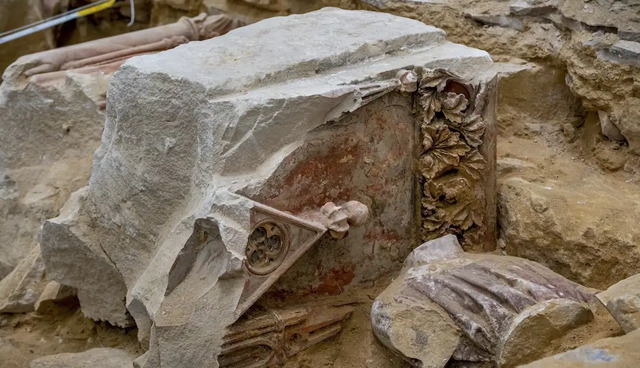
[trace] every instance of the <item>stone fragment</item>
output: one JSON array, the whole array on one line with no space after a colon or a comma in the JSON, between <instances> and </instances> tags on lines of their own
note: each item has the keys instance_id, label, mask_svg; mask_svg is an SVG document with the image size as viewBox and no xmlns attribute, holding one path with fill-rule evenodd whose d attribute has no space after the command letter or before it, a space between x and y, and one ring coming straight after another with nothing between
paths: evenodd
<instances>
[{"instance_id":1,"label":"stone fragment","mask_svg":"<svg viewBox=\"0 0 640 368\"><path fill-rule=\"evenodd\" d=\"M611 47L611 51L616 53L625 58L636 59L640 58L640 43L631 41L624 40L620 40Z\"/></svg>"},{"instance_id":2,"label":"stone fragment","mask_svg":"<svg viewBox=\"0 0 640 368\"><path fill-rule=\"evenodd\" d=\"M76 293L75 289L58 283L59 282L51 281L46 284L46 285L35 304L34 305L34 309L39 312L41 312L45 310L57 302L62 301L74 297Z\"/></svg>"},{"instance_id":3,"label":"stone fragment","mask_svg":"<svg viewBox=\"0 0 640 368\"><path fill-rule=\"evenodd\" d=\"M132 363L134 359L134 355L129 352L114 348L95 348L79 353L65 353L37 358L30 363L30 368L127 368L132 367Z\"/></svg>"},{"instance_id":4,"label":"stone fragment","mask_svg":"<svg viewBox=\"0 0 640 368\"><path fill-rule=\"evenodd\" d=\"M14 269L10 274L0 281L0 313L20 313L34 311L34 306L46 284L44 265L40 252L40 248L36 246Z\"/></svg>"},{"instance_id":5,"label":"stone fragment","mask_svg":"<svg viewBox=\"0 0 640 368\"><path fill-rule=\"evenodd\" d=\"M640 351L638 348L638 342L640 339L640 330L619 337L605 338L569 351L546 358L526 365L520 366L520 368L635 368L640 366Z\"/></svg>"},{"instance_id":6,"label":"stone fragment","mask_svg":"<svg viewBox=\"0 0 640 368\"><path fill-rule=\"evenodd\" d=\"M446 42L442 31L415 21L381 13L327 9L302 15L273 18L234 30L214 40L187 44L174 50L128 59L110 81L103 146L96 152L89 188L75 195L58 217L45 223L41 235L44 258L52 279L77 289L82 310L93 318L123 324L129 311L136 321L142 345L150 349L137 364L146 367L212 366L222 351L224 328L232 324L270 287L278 294L337 294L354 285L373 280L397 266L397 260L410 252L415 233L427 238L449 233L458 234L467 248L492 247L495 239L495 75L490 57L485 52ZM369 220L363 224L351 211L365 206L370 210ZM289 47L280 47L285 38ZM419 151L420 168L415 162Z\"/></svg>"},{"instance_id":7,"label":"stone fragment","mask_svg":"<svg viewBox=\"0 0 640 368\"><path fill-rule=\"evenodd\" d=\"M489 361L501 367L512 367L558 351L556 340L564 338L572 330L593 320L592 308L595 298L590 290L567 279L536 263L518 258L488 254L472 254L464 252L453 235L448 235L417 247L405 261L401 274L375 301L372 308L372 321L374 332L383 344L417 366L430 367L444 367L448 364L482 364Z\"/></svg>"},{"instance_id":8,"label":"stone fragment","mask_svg":"<svg viewBox=\"0 0 640 368\"><path fill-rule=\"evenodd\" d=\"M466 16L485 25L496 26L515 29L515 30L522 31L524 30L524 25L522 20L516 17L511 16L506 14L487 14L470 11L465 13Z\"/></svg>"},{"instance_id":9,"label":"stone fragment","mask_svg":"<svg viewBox=\"0 0 640 368\"><path fill-rule=\"evenodd\" d=\"M511 13L516 15L523 16L542 16L557 10L558 4L558 0L512 0L509 7Z\"/></svg>"},{"instance_id":10,"label":"stone fragment","mask_svg":"<svg viewBox=\"0 0 640 368\"><path fill-rule=\"evenodd\" d=\"M599 109L598 113L602 134L608 138L618 142L625 142L626 140L614 122L612 122L607 113Z\"/></svg>"},{"instance_id":11,"label":"stone fragment","mask_svg":"<svg viewBox=\"0 0 640 368\"><path fill-rule=\"evenodd\" d=\"M638 274L623 280L613 285L606 290L596 295L599 300L603 303L616 320L623 328L625 332L629 333L640 328L640 274Z\"/></svg>"},{"instance_id":12,"label":"stone fragment","mask_svg":"<svg viewBox=\"0 0 640 368\"><path fill-rule=\"evenodd\" d=\"M113 72L129 57L161 51L187 41L204 39L219 35L244 23L224 15L209 17L203 15L193 18L185 18L177 23L24 56L15 61L5 72L0 90L0 280L37 244L37 232L46 219L56 216L70 194L88 183L93 153L98 147L104 124L104 108L108 82Z\"/></svg>"}]
</instances>

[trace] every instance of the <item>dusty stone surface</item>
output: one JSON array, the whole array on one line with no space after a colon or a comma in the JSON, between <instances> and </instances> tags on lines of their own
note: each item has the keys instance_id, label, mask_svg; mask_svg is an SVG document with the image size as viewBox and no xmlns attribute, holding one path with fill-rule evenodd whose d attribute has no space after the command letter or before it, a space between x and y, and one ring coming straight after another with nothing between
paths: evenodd
<instances>
[{"instance_id":1,"label":"dusty stone surface","mask_svg":"<svg viewBox=\"0 0 640 368\"><path fill-rule=\"evenodd\" d=\"M35 246L31 251L16 267L9 275L0 281L0 313L20 313L34 311L34 306L47 283L45 276L44 263L41 256L39 247Z\"/></svg>"},{"instance_id":2,"label":"dusty stone surface","mask_svg":"<svg viewBox=\"0 0 640 368\"><path fill-rule=\"evenodd\" d=\"M37 243L38 229L43 221L57 213L72 192L87 184L90 172L92 152L98 147L104 118L98 104L106 90L106 78L99 74L91 76L69 73L58 85L44 86L28 81L20 83L3 83L0 87L0 135L0 222L0 263L12 269Z\"/></svg>"},{"instance_id":3,"label":"dusty stone surface","mask_svg":"<svg viewBox=\"0 0 640 368\"><path fill-rule=\"evenodd\" d=\"M416 221L412 166L416 131L411 92L420 86L420 94L432 93L423 106L424 114L442 114L453 123L434 145L453 142L459 162L467 162L466 154L474 151L473 174L457 180L472 185L491 178L493 134L493 98L491 61L484 52L446 42L441 31L418 22L377 13L325 10L297 17L275 18L235 30L214 40L180 46L172 51L129 59L111 79L103 144L96 154L89 187L75 195L58 218L45 222L41 237L44 259L52 279L77 288L81 306L92 311L92 317L124 325L127 311L135 318L143 345L150 347L141 364L145 367L215 364L224 327L235 321L243 295L265 292L244 267L246 242L259 220L278 222L291 229L291 247L299 247L298 239L313 239L313 231L327 228L315 226L312 214L328 202L341 204L355 199L370 208L371 220L342 240L322 239L322 270L309 269L283 286L284 293L304 289L339 272L354 274L345 283L356 285L397 267L397 257L409 253ZM491 216L471 221L463 231L473 226L490 235ZM286 38L294 53L283 55L281 48L264 47ZM492 194L487 194L478 206L491 206ZM283 263L287 269L301 254L295 253ZM368 131L366 121L386 129ZM384 35L370 31L385 23ZM456 126L469 134L452 133ZM404 131L402 143L398 141L397 131ZM434 166L437 174L448 165ZM475 149L464 146L468 138ZM275 281L268 273L263 280ZM356 135L344 134L352 128ZM184 68L185 57L191 66Z\"/></svg>"},{"instance_id":4,"label":"dusty stone surface","mask_svg":"<svg viewBox=\"0 0 640 368\"><path fill-rule=\"evenodd\" d=\"M640 363L640 353L637 348L640 337L640 331L635 331L631 333L623 336L603 339L567 352L550 357L525 365L520 368L598 368L602 367L619 368L630 368L637 367Z\"/></svg>"},{"instance_id":5,"label":"dusty stone surface","mask_svg":"<svg viewBox=\"0 0 640 368\"><path fill-rule=\"evenodd\" d=\"M512 367L560 351L560 341L569 337L571 331L592 321L596 303L593 291L566 279L541 265L524 259L487 254L470 254L463 251L454 236L450 235L422 244L408 257L400 275L374 302L371 315L374 332L383 344L418 366L443 367L448 364L483 364L490 361L502 367Z\"/></svg>"},{"instance_id":6,"label":"dusty stone surface","mask_svg":"<svg viewBox=\"0 0 640 368\"><path fill-rule=\"evenodd\" d=\"M602 302L627 333L640 328L640 275L635 275L615 284L606 290L596 295L601 302Z\"/></svg>"},{"instance_id":7,"label":"dusty stone surface","mask_svg":"<svg viewBox=\"0 0 640 368\"><path fill-rule=\"evenodd\" d=\"M134 356L130 353L119 349L111 348L94 348L81 353L66 353L38 358L31 362L29 368L93 368L97 367L104 368L123 368L132 366Z\"/></svg>"}]
</instances>

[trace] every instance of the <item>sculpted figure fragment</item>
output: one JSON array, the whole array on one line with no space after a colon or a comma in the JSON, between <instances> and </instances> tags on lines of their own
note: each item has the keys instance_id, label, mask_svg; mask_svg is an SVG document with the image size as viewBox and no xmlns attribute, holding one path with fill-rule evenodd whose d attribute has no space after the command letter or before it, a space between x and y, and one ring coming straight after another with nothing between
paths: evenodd
<instances>
[{"instance_id":1,"label":"sculpted figure fragment","mask_svg":"<svg viewBox=\"0 0 640 368\"><path fill-rule=\"evenodd\" d=\"M591 321L597 301L594 292L559 275L537 263L519 258L489 254L471 254L463 252L454 235L447 236L419 245L406 260L401 274L374 302L371 316L375 334L382 343L419 367L443 367L450 362L485 367L513 367L540 357L554 350L554 340L560 339L574 329Z\"/></svg>"}]
</instances>

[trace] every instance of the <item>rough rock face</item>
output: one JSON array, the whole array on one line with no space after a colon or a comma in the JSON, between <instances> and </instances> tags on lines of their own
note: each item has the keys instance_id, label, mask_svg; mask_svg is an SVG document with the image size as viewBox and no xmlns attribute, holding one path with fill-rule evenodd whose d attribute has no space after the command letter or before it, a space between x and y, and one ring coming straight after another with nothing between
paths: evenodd
<instances>
[{"instance_id":1,"label":"rough rock face","mask_svg":"<svg viewBox=\"0 0 640 368\"><path fill-rule=\"evenodd\" d=\"M100 110L99 103L106 91L106 77L99 74L89 76L70 72L56 85L43 85L29 81L23 77L19 80L5 81L0 87L0 139L0 230L0 265L10 271L22 257L37 245L38 230L44 220L56 215L71 193L87 184L90 171L92 152L98 147L103 125L104 116ZM0 278L7 274L0 273Z\"/></svg>"},{"instance_id":2,"label":"rough rock face","mask_svg":"<svg viewBox=\"0 0 640 368\"><path fill-rule=\"evenodd\" d=\"M640 338L640 329L623 336L603 339L560 354L537 361L520 367L523 368L634 368L640 366L640 352L638 349L638 342Z\"/></svg>"},{"instance_id":3,"label":"rough rock face","mask_svg":"<svg viewBox=\"0 0 640 368\"><path fill-rule=\"evenodd\" d=\"M18 265L9 275L0 281L0 313L19 313L28 312L34 310L34 306L46 284L44 264L40 253L40 249L37 245L31 251Z\"/></svg>"},{"instance_id":4,"label":"rough rock face","mask_svg":"<svg viewBox=\"0 0 640 368\"><path fill-rule=\"evenodd\" d=\"M640 328L640 274L618 282L605 291L597 294L598 299L602 302L627 333Z\"/></svg>"},{"instance_id":5,"label":"rough rock face","mask_svg":"<svg viewBox=\"0 0 640 368\"><path fill-rule=\"evenodd\" d=\"M131 367L134 357L129 353L119 349L111 348L94 348L81 353L66 353L39 358L31 361L30 368L121 368Z\"/></svg>"},{"instance_id":6,"label":"rough rock face","mask_svg":"<svg viewBox=\"0 0 640 368\"><path fill-rule=\"evenodd\" d=\"M486 254L469 254L464 252L453 235L449 235L420 245L407 259L401 274L374 302L371 315L374 332L382 343L416 365L422 367L443 367L448 364L480 364L492 362L501 367L512 367L558 351L558 342L573 329L589 322L594 318L590 307L596 301L592 292L540 265L524 259Z\"/></svg>"},{"instance_id":7,"label":"rough rock face","mask_svg":"<svg viewBox=\"0 0 640 368\"><path fill-rule=\"evenodd\" d=\"M43 221L56 215L71 193L87 184L93 152L98 146L104 122L104 106L108 81L112 74L127 58L140 53L146 54L163 50L188 41L211 38L243 24L223 15L207 17L203 14L194 18L185 18L174 24L106 39L28 55L20 58L5 70L0 91L0 194L0 279L9 273L24 255L37 245L37 233Z\"/></svg>"},{"instance_id":8,"label":"rough rock face","mask_svg":"<svg viewBox=\"0 0 640 368\"><path fill-rule=\"evenodd\" d=\"M441 31L418 22L383 14L328 9L300 16L275 18L235 30L214 40L183 45L172 51L129 59L111 79L103 144L96 154L89 187L75 194L59 217L45 222L41 235L43 255L51 279L77 288L83 311L92 317L126 325L128 310L135 319L142 343L150 349L137 363L145 367L174 366L215 366L225 326L229 325L281 275L280 292L309 291L316 293L337 293L348 285L370 280L397 267L398 260L410 252L415 237L437 231L457 233L469 248L491 243L495 236L494 179L494 76L491 61L484 52L446 42ZM354 200L369 208L370 220L338 241L341 226L332 227L333 209ZM313 259L303 259L286 275L281 274L318 240ZM286 39L292 53L283 55L280 41ZM335 275L345 275L342 280L320 288ZM421 175L416 183L415 162L419 160ZM384 35L374 31L384 23Z\"/></svg>"}]
</instances>

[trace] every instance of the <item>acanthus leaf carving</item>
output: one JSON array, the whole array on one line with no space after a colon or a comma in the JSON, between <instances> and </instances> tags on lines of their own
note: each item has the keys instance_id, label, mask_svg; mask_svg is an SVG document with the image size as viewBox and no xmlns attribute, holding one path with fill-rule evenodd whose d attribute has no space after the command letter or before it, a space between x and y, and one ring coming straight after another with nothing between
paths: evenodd
<instances>
[{"instance_id":1,"label":"acanthus leaf carving","mask_svg":"<svg viewBox=\"0 0 640 368\"><path fill-rule=\"evenodd\" d=\"M455 234L469 240L483 238L479 234L485 231L482 227L484 219L483 211L485 198L477 187L482 184L482 177L488 163L479 151L487 127L477 109L486 103L480 100L486 97L486 88L481 86L470 87L453 74L437 68L437 70L423 70L418 91L417 103L421 109L422 153L419 160L419 167L423 182L421 206L423 241L449 233ZM483 97L473 94L483 92Z\"/></svg>"},{"instance_id":2,"label":"acanthus leaf carving","mask_svg":"<svg viewBox=\"0 0 640 368\"><path fill-rule=\"evenodd\" d=\"M423 147L426 151L420 159L421 165L421 170L427 179L433 179L450 169L457 167L460 163L460 158L464 156L470 149L460 137L460 133L452 131L445 124L429 125L423 123L422 130L424 136L423 143Z\"/></svg>"}]
</instances>

